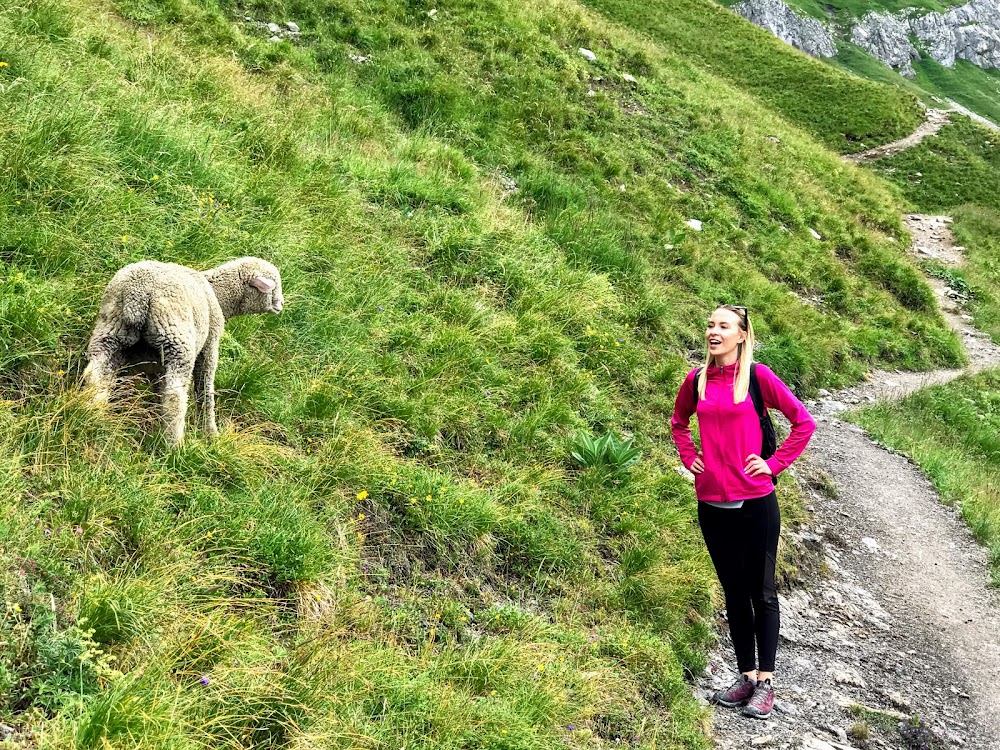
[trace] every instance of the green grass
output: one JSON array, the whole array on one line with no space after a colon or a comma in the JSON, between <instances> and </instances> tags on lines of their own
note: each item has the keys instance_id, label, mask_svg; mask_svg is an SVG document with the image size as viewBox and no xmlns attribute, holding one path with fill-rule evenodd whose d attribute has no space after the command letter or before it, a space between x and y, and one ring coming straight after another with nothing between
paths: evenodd
<instances>
[{"instance_id":1,"label":"green grass","mask_svg":"<svg viewBox=\"0 0 1000 750\"><path fill-rule=\"evenodd\" d=\"M1000 165L1000 133L976 124L967 118L954 114L950 123L944 126L936 135L926 139L918 146L877 162L873 168L899 186L906 201L918 210L930 212L945 212L968 203L1000 211L1000 198L996 189L995 176Z\"/></svg>"},{"instance_id":2,"label":"green grass","mask_svg":"<svg viewBox=\"0 0 1000 750\"><path fill-rule=\"evenodd\" d=\"M438 11L396 3L218 3L47 0L1 9L0 98L0 595L0 712L42 748L361 747L707 747L703 716L684 679L703 667L718 593L695 523L691 486L677 475L667 426L675 388L700 348L703 317L720 300L751 305L767 362L802 392L857 380L871 364L916 369L961 362L960 348L933 309L933 295L900 250L902 233L894 198L880 181L846 164L751 96L659 45L570 2L460 4ZM280 317L237 319L226 328L216 386L224 433L211 443L193 430L182 450L164 450L152 400L139 394L98 411L76 387L102 286L121 265L148 256L203 268L244 253L265 256L282 268L287 308ZM581 467L570 455L578 433L632 438L643 459L620 472ZM304 30L298 43L271 43L241 18L297 21ZM793 487L782 485L788 518L801 512ZM598 51L597 66L576 54L581 45ZM701 234L686 229L688 217L705 221Z\"/></svg>"},{"instance_id":3,"label":"green grass","mask_svg":"<svg viewBox=\"0 0 1000 750\"><path fill-rule=\"evenodd\" d=\"M968 304L976 325L989 333L996 340L1000 340L1000 300L997 295L1000 284L1000 275L997 270L1000 259L1000 196L995 188L1000 162L1000 134L956 115L937 135L927 139L918 146L876 163L875 169L896 184L911 209L923 212L952 214L954 221L952 227L957 244L965 248L965 262L962 268L950 272L972 293Z\"/></svg>"},{"instance_id":4,"label":"green grass","mask_svg":"<svg viewBox=\"0 0 1000 750\"><path fill-rule=\"evenodd\" d=\"M859 47L846 40L841 39L837 41L838 53L835 57L829 59L830 63L861 77L878 83L901 88L924 102L928 107L942 107L946 106L934 101L930 92L915 82L902 76L891 68L883 64Z\"/></svg>"},{"instance_id":5,"label":"green grass","mask_svg":"<svg viewBox=\"0 0 1000 750\"><path fill-rule=\"evenodd\" d=\"M916 83L929 92L940 97L951 99L995 123L1000 122L1000 71L983 69L965 60L957 60L953 68L948 68L927 57L915 62ZM947 104L937 106L947 108Z\"/></svg>"},{"instance_id":6,"label":"green grass","mask_svg":"<svg viewBox=\"0 0 1000 750\"><path fill-rule=\"evenodd\" d=\"M966 377L947 385L923 390L896 404L883 404L867 409L852 417L877 440L910 456L932 480L945 502L957 504L977 539L989 549L994 584L1000 584L1000 442L1000 372L992 371L972 377Z\"/></svg>"},{"instance_id":7,"label":"green grass","mask_svg":"<svg viewBox=\"0 0 1000 750\"><path fill-rule=\"evenodd\" d=\"M904 136L920 122L921 114L913 96L897 88L866 81L809 57L709 0L655 0L644 5L641 13L637 13L631 0L588 0L587 4L615 20L645 33L666 47L750 94L831 148L842 153L851 153Z\"/></svg>"}]
</instances>

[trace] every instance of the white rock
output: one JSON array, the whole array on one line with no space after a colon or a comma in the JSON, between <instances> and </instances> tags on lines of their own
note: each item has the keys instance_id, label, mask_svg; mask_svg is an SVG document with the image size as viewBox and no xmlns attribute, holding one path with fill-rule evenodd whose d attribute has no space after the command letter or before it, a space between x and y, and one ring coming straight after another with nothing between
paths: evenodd
<instances>
[{"instance_id":1,"label":"white rock","mask_svg":"<svg viewBox=\"0 0 1000 750\"><path fill-rule=\"evenodd\" d=\"M430 18L434 18L438 12L436 8L427 11L426 15Z\"/></svg>"},{"instance_id":2,"label":"white rock","mask_svg":"<svg viewBox=\"0 0 1000 750\"><path fill-rule=\"evenodd\" d=\"M876 540L870 537L862 537L861 542L871 553L875 554L881 551L880 545L878 544Z\"/></svg>"},{"instance_id":3,"label":"white rock","mask_svg":"<svg viewBox=\"0 0 1000 750\"><path fill-rule=\"evenodd\" d=\"M687 469L683 466L678 466L674 469L680 476L692 482L694 481L694 474Z\"/></svg>"},{"instance_id":4,"label":"white rock","mask_svg":"<svg viewBox=\"0 0 1000 750\"><path fill-rule=\"evenodd\" d=\"M695 219L690 219L685 221L685 224L695 231L702 231L702 221Z\"/></svg>"},{"instance_id":5,"label":"white rock","mask_svg":"<svg viewBox=\"0 0 1000 750\"><path fill-rule=\"evenodd\" d=\"M300 33L300 28L295 22L287 21L286 26L291 33L296 34Z\"/></svg>"},{"instance_id":6,"label":"white rock","mask_svg":"<svg viewBox=\"0 0 1000 750\"><path fill-rule=\"evenodd\" d=\"M635 77L628 73L623 73L622 76L623 80L630 83L638 83Z\"/></svg>"},{"instance_id":7,"label":"white rock","mask_svg":"<svg viewBox=\"0 0 1000 750\"><path fill-rule=\"evenodd\" d=\"M281 41L281 37L276 35L274 35L269 38L270 43L271 42L279 42Z\"/></svg>"},{"instance_id":8,"label":"white rock","mask_svg":"<svg viewBox=\"0 0 1000 750\"><path fill-rule=\"evenodd\" d=\"M815 230L813 228L809 228L809 232L812 237L817 240L821 240L822 236Z\"/></svg>"},{"instance_id":9,"label":"white rock","mask_svg":"<svg viewBox=\"0 0 1000 750\"><path fill-rule=\"evenodd\" d=\"M588 49L584 48L579 48L578 52L589 61L594 62L597 60L595 53Z\"/></svg>"},{"instance_id":10,"label":"white rock","mask_svg":"<svg viewBox=\"0 0 1000 750\"><path fill-rule=\"evenodd\" d=\"M747 18L750 22L767 30L787 43L806 53L815 57L831 57L837 54L837 49L832 32L817 20L797 15L792 9L781 0L745 0L732 9L737 13Z\"/></svg>"},{"instance_id":11,"label":"white rock","mask_svg":"<svg viewBox=\"0 0 1000 750\"><path fill-rule=\"evenodd\" d=\"M280 27L275 22L271 22L267 24L268 30L273 34L278 34L280 31Z\"/></svg>"}]
</instances>

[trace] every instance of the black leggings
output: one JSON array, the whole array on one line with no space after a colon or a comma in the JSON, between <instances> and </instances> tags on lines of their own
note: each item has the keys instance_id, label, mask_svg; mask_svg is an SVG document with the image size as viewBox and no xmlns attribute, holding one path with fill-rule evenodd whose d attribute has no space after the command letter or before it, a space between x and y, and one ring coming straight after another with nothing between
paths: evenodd
<instances>
[{"instance_id":1,"label":"black leggings","mask_svg":"<svg viewBox=\"0 0 1000 750\"><path fill-rule=\"evenodd\" d=\"M740 672L750 672L757 668L765 672L774 672L779 629L779 609L775 580L775 564L780 526L780 516L776 496L774 492L767 496L745 501L740 509L720 508L704 502L698 502L699 523L709 552L724 592L731 636ZM759 662L755 661L755 639Z\"/></svg>"}]
</instances>

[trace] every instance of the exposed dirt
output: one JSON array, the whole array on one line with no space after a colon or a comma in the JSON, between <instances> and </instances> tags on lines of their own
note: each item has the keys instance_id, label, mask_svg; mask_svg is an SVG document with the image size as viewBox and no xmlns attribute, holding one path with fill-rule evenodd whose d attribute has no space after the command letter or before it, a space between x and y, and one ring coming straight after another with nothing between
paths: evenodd
<instances>
[{"instance_id":1,"label":"exposed dirt","mask_svg":"<svg viewBox=\"0 0 1000 750\"><path fill-rule=\"evenodd\" d=\"M843 156L845 160L856 164L870 162L891 156L918 144L925 138L938 132L949 120L949 110L927 109L925 122L920 125L914 132L902 139L855 154Z\"/></svg>"},{"instance_id":2,"label":"exposed dirt","mask_svg":"<svg viewBox=\"0 0 1000 750\"><path fill-rule=\"evenodd\" d=\"M800 484L813 499L811 527L783 530L783 539L820 559L829 573L782 597L782 634L776 671L777 705L766 723L743 717L734 709L717 708L714 720L717 748L771 747L813 749L919 747L906 742L896 726L919 714L938 743L935 747L1000 748L1000 692L995 688L1000 671L1000 598L988 586L988 559L956 511L945 506L931 484L910 461L875 444L861 429L833 417L849 405L902 397L926 385L946 382L964 373L1000 364L1000 348L973 326L961 306L962 296L937 278L930 279L945 317L963 341L969 360L968 368L924 373L873 373L868 382L808 404L819 424L799 473ZM912 214L904 218L913 238L910 253L948 268L962 263L961 248L955 248L947 218ZM702 698L729 684L735 675L729 638L724 636L706 674L696 684ZM866 726L858 728L860 710ZM875 710L866 714L857 705Z\"/></svg>"}]
</instances>

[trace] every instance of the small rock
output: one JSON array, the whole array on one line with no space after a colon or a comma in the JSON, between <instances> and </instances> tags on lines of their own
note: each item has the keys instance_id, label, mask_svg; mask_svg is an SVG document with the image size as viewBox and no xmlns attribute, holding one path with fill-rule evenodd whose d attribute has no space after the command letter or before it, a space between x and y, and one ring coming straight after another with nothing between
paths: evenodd
<instances>
[{"instance_id":1,"label":"small rock","mask_svg":"<svg viewBox=\"0 0 1000 750\"><path fill-rule=\"evenodd\" d=\"M847 733L844 729L835 725L828 725L827 730L833 734L841 743L848 743L849 741Z\"/></svg>"},{"instance_id":2,"label":"small rock","mask_svg":"<svg viewBox=\"0 0 1000 750\"><path fill-rule=\"evenodd\" d=\"M874 554L880 552L881 548L877 541L870 537L862 537L861 542L870 552Z\"/></svg>"},{"instance_id":3,"label":"small rock","mask_svg":"<svg viewBox=\"0 0 1000 750\"><path fill-rule=\"evenodd\" d=\"M434 18L438 12L436 8L427 11L426 14L429 18Z\"/></svg>"},{"instance_id":4,"label":"small rock","mask_svg":"<svg viewBox=\"0 0 1000 750\"><path fill-rule=\"evenodd\" d=\"M279 42L281 41L281 37L277 35L274 35L269 38L270 43L271 42Z\"/></svg>"},{"instance_id":5,"label":"small rock","mask_svg":"<svg viewBox=\"0 0 1000 750\"><path fill-rule=\"evenodd\" d=\"M798 708L793 704L785 700L776 699L773 704L773 708L780 713L792 716L798 714Z\"/></svg>"},{"instance_id":6,"label":"small rock","mask_svg":"<svg viewBox=\"0 0 1000 750\"><path fill-rule=\"evenodd\" d=\"M286 26L289 31L294 34L300 33L300 27L294 22L288 21L290 22L286 22Z\"/></svg>"},{"instance_id":7,"label":"small rock","mask_svg":"<svg viewBox=\"0 0 1000 750\"><path fill-rule=\"evenodd\" d=\"M280 27L275 22L271 22L267 24L267 28L272 34L276 34L280 33Z\"/></svg>"},{"instance_id":8,"label":"small rock","mask_svg":"<svg viewBox=\"0 0 1000 750\"><path fill-rule=\"evenodd\" d=\"M622 73L622 77L625 81L633 84L637 83L637 79L629 73Z\"/></svg>"},{"instance_id":9,"label":"small rock","mask_svg":"<svg viewBox=\"0 0 1000 750\"><path fill-rule=\"evenodd\" d=\"M825 389L820 388L817 393L819 397L823 398L827 398L831 396L831 392Z\"/></svg>"},{"instance_id":10,"label":"small rock","mask_svg":"<svg viewBox=\"0 0 1000 750\"><path fill-rule=\"evenodd\" d=\"M801 541L808 547L814 549L820 549L822 542L822 538L818 535L811 532L803 531L800 535Z\"/></svg>"},{"instance_id":11,"label":"small rock","mask_svg":"<svg viewBox=\"0 0 1000 750\"><path fill-rule=\"evenodd\" d=\"M674 469L680 476L692 482L694 481L694 474L686 468L682 466L678 466Z\"/></svg>"},{"instance_id":12,"label":"small rock","mask_svg":"<svg viewBox=\"0 0 1000 750\"><path fill-rule=\"evenodd\" d=\"M588 49L584 48L579 48L578 52L589 61L595 62L597 58L594 52Z\"/></svg>"},{"instance_id":13,"label":"small rock","mask_svg":"<svg viewBox=\"0 0 1000 750\"><path fill-rule=\"evenodd\" d=\"M766 747L775 744L775 738L771 735L761 735L751 739L750 743L751 747Z\"/></svg>"},{"instance_id":14,"label":"small rock","mask_svg":"<svg viewBox=\"0 0 1000 750\"><path fill-rule=\"evenodd\" d=\"M860 687L866 687L866 683L857 671L843 664L839 664L832 667L827 670L827 675L831 677L838 684Z\"/></svg>"},{"instance_id":15,"label":"small rock","mask_svg":"<svg viewBox=\"0 0 1000 750\"><path fill-rule=\"evenodd\" d=\"M360 65L370 62L370 58L366 56L352 53L348 53L349 59L355 63Z\"/></svg>"},{"instance_id":16,"label":"small rock","mask_svg":"<svg viewBox=\"0 0 1000 750\"><path fill-rule=\"evenodd\" d=\"M812 237L817 240L821 240L822 236L815 230L813 228L809 228L809 232Z\"/></svg>"},{"instance_id":17,"label":"small rock","mask_svg":"<svg viewBox=\"0 0 1000 750\"><path fill-rule=\"evenodd\" d=\"M781 142L780 138L779 138L775 136L766 136L766 140L770 141L772 143L776 144L780 144Z\"/></svg>"},{"instance_id":18,"label":"small rock","mask_svg":"<svg viewBox=\"0 0 1000 750\"><path fill-rule=\"evenodd\" d=\"M685 221L685 224L695 231L702 231L702 227L703 225L701 221L696 219L690 219Z\"/></svg>"}]
</instances>

